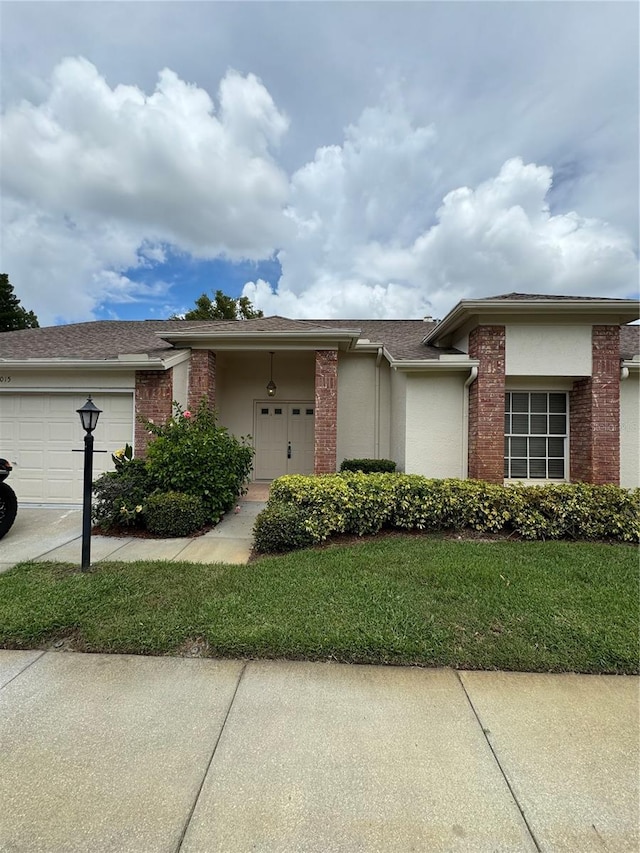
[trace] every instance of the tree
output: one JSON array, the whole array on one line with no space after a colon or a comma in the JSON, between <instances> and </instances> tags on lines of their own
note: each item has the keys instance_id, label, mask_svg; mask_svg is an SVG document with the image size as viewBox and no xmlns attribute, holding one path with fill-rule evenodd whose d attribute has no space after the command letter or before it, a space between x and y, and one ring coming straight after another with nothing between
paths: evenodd
<instances>
[{"instance_id":1,"label":"tree","mask_svg":"<svg viewBox=\"0 0 640 853\"><path fill-rule=\"evenodd\" d=\"M204 292L195 302L195 308L185 313L183 320L239 320L254 319L263 317L263 312L254 308L248 297L244 296L237 299L226 295L220 290L216 290L214 302ZM172 319L179 319L175 315Z\"/></svg>"},{"instance_id":2,"label":"tree","mask_svg":"<svg viewBox=\"0 0 640 853\"><path fill-rule=\"evenodd\" d=\"M39 327L38 319L33 311L27 311L21 306L20 301L14 294L14 289L9 280L8 274L4 273L0 275L0 332L4 332Z\"/></svg>"}]
</instances>

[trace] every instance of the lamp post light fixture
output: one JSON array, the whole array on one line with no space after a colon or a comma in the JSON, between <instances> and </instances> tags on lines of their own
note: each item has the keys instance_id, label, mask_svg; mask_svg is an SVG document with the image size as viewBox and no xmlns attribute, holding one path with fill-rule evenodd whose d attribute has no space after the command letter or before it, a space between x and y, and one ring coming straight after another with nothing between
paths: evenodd
<instances>
[{"instance_id":1,"label":"lamp post light fixture","mask_svg":"<svg viewBox=\"0 0 640 853\"><path fill-rule=\"evenodd\" d=\"M92 401L90 394L83 407L77 410L82 426L85 431L84 444L84 472L83 505L82 544L81 571L88 571L90 564L91 513L92 476L93 472L93 447L94 439L93 432L96 428L101 411Z\"/></svg>"},{"instance_id":2,"label":"lamp post light fixture","mask_svg":"<svg viewBox=\"0 0 640 853\"><path fill-rule=\"evenodd\" d=\"M274 352L272 351L268 354L270 354L270 379L266 387L268 397L274 397L276 393L277 387L273 379L273 360Z\"/></svg>"}]
</instances>

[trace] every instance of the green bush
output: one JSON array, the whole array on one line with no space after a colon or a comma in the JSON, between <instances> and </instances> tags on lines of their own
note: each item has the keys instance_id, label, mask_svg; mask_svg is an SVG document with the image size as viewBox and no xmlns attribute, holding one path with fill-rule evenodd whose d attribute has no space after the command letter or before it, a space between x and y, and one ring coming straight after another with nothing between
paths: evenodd
<instances>
[{"instance_id":1,"label":"green bush","mask_svg":"<svg viewBox=\"0 0 640 853\"><path fill-rule=\"evenodd\" d=\"M155 436L147 448L147 463L150 474L157 487L165 492L175 491L195 495L201 498L207 522L215 523L231 507L242 490L251 470L253 451L246 438L238 439L216 423L215 415L203 397L197 412L183 411L179 405L174 404L174 416L165 425L159 426L146 422L148 428Z\"/></svg>"},{"instance_id":2,"label":"green bush","mask_svg":"<svg viewBox=\"0 0 640 853\"><path fill-rule=\"evenodd\" d=\"M147 528L153 534L166 537L177 537L186 536L202 528L206 522L204 507L201 499L195 495L175 492L153 494L148 500L144 512L144 516Z\"/></svg>"},{"instance_id":3,"label":"green bush","mask_svg":"<svg viewBox=\"0 0 640 853\"><path fill-rule=\"evenodd\" d=\"M350 511L349 504L350 492L345 479L349 476L357 476L364 477L365 475L326 474L317 476L287 475L273 481L270 491L270 501L295 504L304 510L306 528L313 542L318 543L323 541L332 534L345 532L347 528L347 519Z\"/></svg>"},{"instance_id":4,"label":"green bush","mask_svg":"<svg viewBox=\"0 0 640 853\"><path fill-rule=\"evenodd\" d=\"M144 526L144 511L148 497L154 490L154 485L144 460L134 459L129 456L117 457L116 470L102 474L93 483L93 499L92 514L94 523L105 531L116 527L127 527L140 528ZM125 450L118 452L124 454Z\"/></svg>"},{"instance_id":5,"label":"green bush","mask_svg":"<svg viewBox=\"0 0 640 853\"><path fill-rule=\"evenodd\" d=\"M534 486L492 484L482 481L452 479L436 480L415 475L343 472L338 474L315 477L292 475L279 478L271 486L270 501L292 505L301 511L305 528L313 543L319 543L336 534L349 533L359 535L375 533L385 527L412 530L437 531L445 530L516 534L527 539L571 539L640 542L640 490L630 491L609 485L565 484Z\"/></svg>"},{"instance_id":6,"label":"green bush","mask_svg":"<svg viewBox=\"0 0 640 853\"><path fill-rule=\"evenodd\" d=\"M261 553L273 553L284 552L305 547L313 543L313 537L306 528L307 516L304 510L299 506L270 500L268 505L257 517L253 528L255 549Z\"/></svg>"},{"instance_id":7,"label":"green bush","mask_svg":"<svg viewBox=\"0 0 640 853\"><path fill-rule=\"evenodd\" d=\"M396 469L396 464L393 460L385 459L374 459L364 458L362 459L344 459L341 464L340 469L341 472L347 471L367 473L393 473Z\"/></svg>"}]
</instances>

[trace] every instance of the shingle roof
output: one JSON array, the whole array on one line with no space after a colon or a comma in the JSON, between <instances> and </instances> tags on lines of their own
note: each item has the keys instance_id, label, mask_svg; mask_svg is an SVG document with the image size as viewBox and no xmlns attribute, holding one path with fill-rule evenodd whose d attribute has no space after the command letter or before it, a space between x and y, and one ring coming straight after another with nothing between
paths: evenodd
<instances>
[{"instance_id":1,"label":"shingle roof","mask_svg":"<svg viewBox=\"0 0 640 853\"><path fill-rule=\"evenodd\" d=\"M212 332L221 331L236 331L241 328L244 333L278 331L310 331L314 329L343 328L347 329L358 328L359 321L341 320L334 323L330 321L300 320L286 318L276 315L246 320L182 321L177 330L184 331L196 329L200 332L206 332L209 328Z\"/></svg>"},{"instance_id":2,"label":"shingle roof","mask_svg":"<svg viewBox=\"0 0 640 853\"><path fill-rule=\"evenodd\" d=\"M422 338L433 325L419 320L293 320L275 316L253 320L231 321L186 321L182 320L102 321L25 330L0 334L0 359L53 358L84 359L116 359L120 353L135 353L161 357L174 349L173 345L163 340L158 334L166 331L169 337L172 332L196 329L200 332L233 331L240 330L244 333L278 331L306 331L347 328L361 329L361 337L384 345L395 359L437 358L444 350L421 345Z\"/></svg>"},{"instance_id":3,"label":"shingle roof","mask_svg":"<svg viewBox=\"0 0 640 853\"><path fill-rule=\"evenodd\" d=\"M620 333L620 349L621 357L625 359L630 359L635 355L640 355L640 324L629 325L621 326Z\"/></svg>"},{"instance_id":4,"label":"shingle roof","mask_svg":"<svg viewBox=\"0 0 640 853\"><path fill-rule=\"evenodd\" d=\"M116 359L120 353L136 353L162 356L175 348L157 336L155 332L183 326L184 320L145 321L100 321L22 330L0 334L0 358L20 359L33 358L104 359Z\"/></svg>"},{"instance_id":5,"label":"shingle roof","mask_svg":"<svg viewBox=\"0 0 640 853\"><path fill-rule=\"evenodd\" d=\"M348 324L361 330L361 339L367 339L374 343L379 343L383 345L394 359L401 360L426 359L437 359L442 353L454 353L459 351L452 349L446 349L423 345L422 340L429 331L437 325L434 321L428 322L420 320L350 320ZM314 322L323 324L332 328L339 327L347 322L343 320L319 320Z\"/></svg>"},{"instance_id":6,"label":"shingle roof","mask_svg":"<svg viewBox=\"0 0 640 853\"><path fill-rule=\"evenodd\" d=\"M563 302L567 301L584 302L602 302L613 303L617 302L624 303L629 300L611 298L578 296L549 294L528 294L513 292L506 294L502 294L490 297L483 298L482 301L542 301L546 302L553 301Z\"/></svg>"},{"instance_id":7,"label":"shingle roof","mask_svg":"<svg viewBox=\"0 0 640 853\"><path fill-rule=\"evenodd\" d=\"M201 331L230 331L240 329L247 333L265 331L288 331L349 328L361 330L361 338L383 345L395 360L434 359L443 353L455 353L456 350L426 346L421 343L425 335L437 324L420 320L292 320L275 316L255 320L223 321L146 320L142 321L100 321L0 333L0 359L77 359L116 360L119 354L143 354L161 358L181 348L159 338L158 333L197 329ZM621 326L621 356L627 359L640 352L640 326Z\"/></svg>"}]
</instances>

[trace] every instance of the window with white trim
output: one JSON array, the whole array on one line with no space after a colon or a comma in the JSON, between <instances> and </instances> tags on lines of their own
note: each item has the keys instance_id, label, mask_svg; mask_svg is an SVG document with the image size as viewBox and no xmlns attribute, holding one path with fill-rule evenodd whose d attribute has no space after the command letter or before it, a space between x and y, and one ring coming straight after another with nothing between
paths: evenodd
<instances>
[{"instance_id":1,"label":"window with white trim","mask_svg":"<svg viewBox=\"0 0 640 853\"><path fill-rule=\"evenodd\" d=\"M504 475L505 479L565 479L567 466L566 456L568 415L567 394L563 392L514 392L505 393L505 430Z\"/></svg>"}]
</instances>

